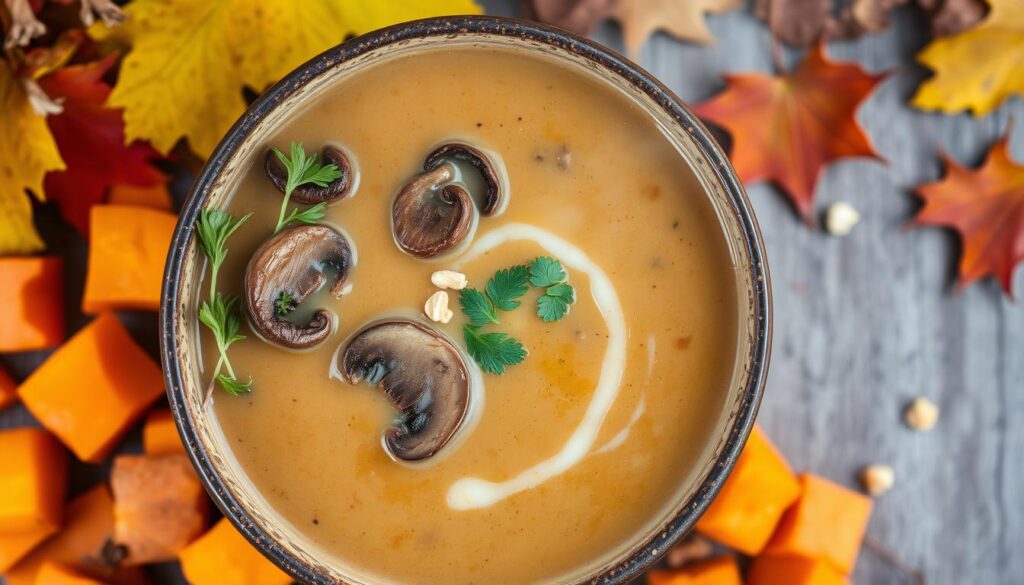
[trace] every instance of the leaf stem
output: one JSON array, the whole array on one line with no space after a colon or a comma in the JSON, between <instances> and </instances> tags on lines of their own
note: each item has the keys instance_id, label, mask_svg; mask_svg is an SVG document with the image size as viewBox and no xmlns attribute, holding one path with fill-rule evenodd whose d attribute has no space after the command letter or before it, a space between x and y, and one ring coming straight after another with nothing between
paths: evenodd
<instances>
[{"instance_id":1,"label":"leaf stem","mask_svg":"<svg viewBox=\"0 0 1024 585\"><path fill-rule=\"evenodd\" d=\"M290 185L291 181L289 177L289 184L287 185L280 209L277 223L274 230L274 234L279 233L283 226L286 224L285 217L291 194L294 188Z\"/></svg>"}]
</instances>

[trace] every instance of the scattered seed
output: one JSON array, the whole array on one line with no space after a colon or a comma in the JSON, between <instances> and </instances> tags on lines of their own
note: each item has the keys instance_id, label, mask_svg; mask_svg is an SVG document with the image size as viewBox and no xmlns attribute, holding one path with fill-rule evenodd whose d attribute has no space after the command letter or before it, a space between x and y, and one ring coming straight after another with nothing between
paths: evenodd
<instances>
[{"instance_id":1,"label":"scattered seed","mask_svg":"<svg viewBox=\"0 0 1024 585\"><path fill-rule=\"evenodd\" d=\"M827 231L834 236L844 236L850 233L855 225L860 221L861 216L857 209L847 202L840 201L830 205L826 213L825 224Z\"/></svg>"},{"instance_id":2,"label":"scattered seed","mask_svg":"<svg viewBox=\"0 0 1024 585\"><path fill-rule=\"evenodd\" d=\"M891 489L894 483L895 477L893 468L886 465L875 464L864 467L861 471L860 476L861 482L866 492L873 496L879 496L885 493Z\"/></svg>"},{"instance_id":3,"label":"scattered seed","mask_svg":"<svg viewBox=\"0 0 1024 585\"><path fill-rule=\"evenodd\" d=\"M904 414L904 418L907 425L912 429L919 431L928 431L935 427L938 421L940 414L939 408L932 402L926 398L922 397L917 397L907 407Z\"/></svg>"}]
</instances>

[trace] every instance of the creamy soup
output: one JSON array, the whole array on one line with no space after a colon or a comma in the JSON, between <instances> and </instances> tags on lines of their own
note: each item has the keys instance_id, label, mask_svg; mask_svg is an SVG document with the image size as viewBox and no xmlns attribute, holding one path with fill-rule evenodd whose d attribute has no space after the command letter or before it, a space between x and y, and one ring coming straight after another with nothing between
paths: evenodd
<instances>
[{"instance_id":1,"label":"creamy soup","mask_svg":"<svg viewBox=\"0 0 1024 585\"><path fill-rule=\"evenodd\" d=\"M331 295L332 280L288 314L287 320L303 325L317 307L332 314L329 337L297 352L267 342L243 325L246 338L229 349L238 377L253 379L253 392L235 398L217 390L212 409L242 470L278 515L314 544L324 562L366 581L415 584L530 583L565 580L609 559L658 522L692 481L720 422L737 352L737 280L721 225L693 173L648 116L621 94L581 73L540 58L502 50L465 47L401 56L343 79L289 119L266 145L287 152L291 141L301 141L310 155L326 145L339 145L351 160L351 195L329 205L323 222L335 228L349 247L347 278ZM467 276L469 287L482 291L497 270L526 264L545 256L563 265L576 297L564 318L546 323L536 313L544 288L529 285L517 309L496 311L501 323L483 325L478 332L502 332L520 341L529 354L500 374L484 372L467 352L459 290L448 290L451 322L434 322L424 314L424 302L439 290L430 277L438 270L452 270ZM426 259L399 248L394 225L395 195L424 171L424 158L439 145L453 142L478 148L493 163L503 200L486 216L485 180L469 160L442 161L477 201L464 240L442 253ZM375 381L391 367L439 367L404 379L407 400L454 402L436 376L465 377L465 413L446 422L456 428L443 444L401 459L396 450L422 448L383 440L397 419L406 434L422 429L443 434L417 411L403 415L382 388L346 377L343 357L356 332L382 320L419 323L420 328L376 363L361 353L363 378ZM236 215L254 214L229 242L231 252L220 276L221 291L242 295L246 263L275 227L282 195L269 178L261 155L242 179L228 209ZM203 334L207 373L217 359L210 339ZM426 399L416 380L436 385Z\"/></svg>"}]
</instances>

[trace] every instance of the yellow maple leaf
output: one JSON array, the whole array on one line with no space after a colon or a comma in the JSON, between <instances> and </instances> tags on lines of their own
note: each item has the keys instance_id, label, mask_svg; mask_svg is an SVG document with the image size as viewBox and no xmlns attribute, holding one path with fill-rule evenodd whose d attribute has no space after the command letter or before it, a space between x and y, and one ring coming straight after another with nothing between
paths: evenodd
<instances>
[{"instance_id":1,"label":"yellow maple leaf","mask_svg":"<svg viewBox=\"0 0 1024 585\"><path fill-rule=\"evenodd\" d=\"M25 189L30 190L41 198L43 194L43 177L49 171L65 168L45 119L33 110L23 85L5 60L0 59L0 255L30 253L43 249L43 243L33 225L31 204Z\"/></svg>"},{"instance_id":2,"label":"yellow maple leaf","mask_svg":"<svg viewBox=\"0 0 1024 585\"><path fill-rule=\"evenodd\" d=\"M118 81L109 99L109 106L125 109L126 140L147 139L161 152L167 152L184 136L197 154L206 157L245 108L242 92L244 85L260 91L306 60L341 41L348 33L358 34L395 23L432 15L480 13L479 7L471 0L378 0L359 2L348 0L179 0L136 0L128 5L129 24L111 35L94 28L90 34L132 46L124 60Z\"/></svg>"},{"instance_id":3,"label":"yellow maple leaf","mask_svg":"<svg viewBox=\"0 0 1024 585\"><path fill-rule=\"evenodd\" d=\"M619 0L615 8L614 17L622 23L625 43L630 54L636 55L641 47L654 32L661 29L681 39L708 44L714 40L707 28L704 19L704 12L722 12L735 8L740 4L740 0Z\"/></svg>"},{"instance_id":4,"label":"yellow maple leaf","mask_svg":"<svg viewBox=\"0 0 1024 585\"><path fill-rule=\"evenodd\" d=\"M1012 94L1024 96L1024 0L990 0L991 11L985 20L977 26L954 36L935 39L917 56L918 60L935 71L935 75L921 85L911 101L916 108L952 113L967 109L979 116L989 113Z\"/></svg>"}]
</instances>

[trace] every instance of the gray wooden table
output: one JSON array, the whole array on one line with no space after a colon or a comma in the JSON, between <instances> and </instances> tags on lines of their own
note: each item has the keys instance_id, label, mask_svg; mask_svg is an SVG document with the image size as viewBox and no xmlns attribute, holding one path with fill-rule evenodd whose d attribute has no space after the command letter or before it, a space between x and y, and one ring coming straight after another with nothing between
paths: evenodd
<instances>
[{"instance_id":1,"label":"gray wooden table","mask_svg":"<svg viewBox=\"0 0 1024 585\"><path fill-rule=\"evenodd\" d=\"M886 463L896 468L896 486L878 500L869 528L870 537L925 574L929 585L1024 583L1024 389L1024 308L1006 299L992 280L955 292L954 283L958 241L948 230L904 228L919 205L909 191L916 185L940 177L939 149L966 163L976 165L1013 116L1018 122L1011 145L1017 159L1024 161L1024 103L1017 98L983 119L925 114L905 106L917 83L927 75L912 59L925 42L926 24L918 12L898 11L889 32L829 47L832 57L858 61L870 71L897 70L864 105L859 117L888 165L864 160L842 162L827 169L818 187L819 209L837 199L852 202L864 218L849 237L837 238L806 228L775 188L761 183L748 188L767 242L775 299L775 340L771 371L760 421L794 466L855 487L855 472L866 463ZM695 46L658 35L642 50L639 61L691 104L704 100L723 88L722 72L772 71L769 33L746 9L708 18L717 46ZM84 246L80 239L59 227L52 209L43 209L41 222L51 249L69 257L67 307L72 329L86 322L77 311L83 282ZM901 410L912 397L928 396L942 407L942 421L931 433L913 433L901 424ZM860 585L909 583L908 579L874 553L863 552L852 580ZM155 317L137 314L125 316L139 341L156 356ZM0 361L21 380L46 354L0 355ZM71 490L76 492L104 477L104 467L76 463ZM35 423L20 405L0 414L0 428ZM618 27L607 23L594 36L615 49L623 49ZM516 15L518 3L513 0L484 1L488 14ZM157 580L168 583L181 581L175 567L155 568ZM121 450L139 451L138 429ZM786 51L787 64L798 63L800 51ZM176 180L180 197L190 180L185 175ZM1024 294L1024 270L1017 271L1017 290Z\"/></svg>"}]
</instances>

